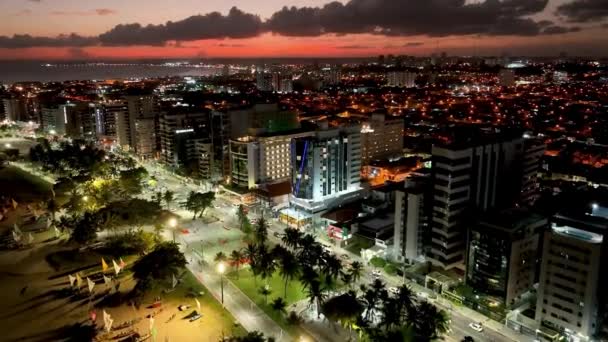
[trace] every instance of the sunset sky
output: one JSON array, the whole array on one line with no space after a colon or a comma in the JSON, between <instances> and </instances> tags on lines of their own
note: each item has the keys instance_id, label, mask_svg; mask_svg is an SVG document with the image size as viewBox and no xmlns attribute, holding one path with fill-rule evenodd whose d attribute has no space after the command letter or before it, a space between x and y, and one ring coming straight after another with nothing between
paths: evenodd
<instances>
[{"instance_id":1,"label":"sunset sky","mask_svg":"<svg viewBox=\"0 0 608 342\"><path fill-rule=\"evenodd\" d=\"M423 55L445 51L450 54L469 55L486 55L506 53L513 55L556 55L563 51L571 55L608 55L608 0L357 0L334 2L319 0L181 0L1 0L0 5L0 59L94 59L232 57L313 57L370 56L382 54L400 54Z\"/></svg>"}]
</instances>

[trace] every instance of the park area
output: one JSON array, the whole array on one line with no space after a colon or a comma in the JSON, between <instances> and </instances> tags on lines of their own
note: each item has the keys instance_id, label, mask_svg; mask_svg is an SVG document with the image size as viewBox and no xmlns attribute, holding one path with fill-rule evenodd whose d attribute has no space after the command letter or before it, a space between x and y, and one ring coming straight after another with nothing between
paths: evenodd
<instances>
[{"instance_id":1,"label":"park area","mask_svg":"<svg viewBox=\"0 0 608 342\"><path fill-rule=\"evenodd\" d=\"M0 250L0 273L2 277L0 284L0 327L3 332L2 341L87 341L97 333L97 340L142 340L153 335L157 341L220 341L223 337L244 335L245 331L197 279L185 268L175 274L177 283L172 285L171 277L156 281L141 294L134 296L136 282L131 267L140 256L117 253L107 249L81 245L71 241L69 233L39 225L28 224L40 202L48 201L52 195L51 184L15 166L7 166L0 170L0 195L5 198L3 218L0 222L0 234L6 242L10 240L16 222L24 235L32 237L26 244L3 244ZM118 221L115 225L131 230L137 215L130 215L117 211L119 202L106 207ZM106 333L104 329L104 310L113 320L112 329ZM125 264L118 275L113 267L113 261L123 260ZM70 284L69 276L76 277L76 273L81 278L80 286ZM152 233L134 232L135 236L151 237ZM102 257L109 267L103 271L101 262ZM88 287L87 278L93 283L91 292ZM195 311L201 317L191 321ZM126 203L133 209L134 199Z\"/></svg>"},{"instance_id":2,"label":"park area","mask_svg":"<svg viewBox=\"0 0 608 342\"><path fill-rule=\"evenodd\" d=\"M274 273L272 277L263 280L258 276L256 280L249 268L245 268L237 272L232 272L227 275L227 278L255 303L285 330L293 336L297 336L301 334L297 325L289 324L287 317L289 312L296 309L294 304L302 300L308 299L306 293L300 281L296 279L290 281L287 286L286 296L285 293L285 282L280 275L278 271ZM272 307L272 302L277 298L282 298L286 303L285 312L278 311ZM261 292L261 288L268 284L269 293L265 297Z\"/></svg>"}]
</instances>

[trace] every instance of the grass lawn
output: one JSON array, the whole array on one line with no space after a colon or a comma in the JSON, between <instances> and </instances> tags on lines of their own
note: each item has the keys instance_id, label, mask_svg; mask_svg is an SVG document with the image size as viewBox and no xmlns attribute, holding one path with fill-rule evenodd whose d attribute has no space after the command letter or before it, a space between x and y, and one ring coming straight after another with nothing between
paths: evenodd
<instances>
[{"instance_id":1,"label":"grass lawn","mask_svg":"<svg viewBox=\"0 0 608 342\"><path fill-rule=\"evenodd\" d=\"M352 253L356 255L360 255L361 250L371 248L374 244L374 242L368 239L363 238L358 236L354 236L353 238L348 244L345 248L347 250Z\"/></svg>"},{"instance_id":2,"label":"grass lawn","mask_svg":"<svg viewBox=\"0 0 608 342\"><path fill-rule=\"evenodd\" d=\"M152 298L157 295L162 296L164 305L171 307L176 307L183 304L191 306L191 309L184 312L184 316L194 310L198 311L203 316L200 320L202 325L207 328L216 332L220 332L228 336L241 336L246 334L245 330L228 311L224 309L220 303L213 297L206 287L201 284L190 271L186 270L180 277L179 283L174 291L167 293L161 293L166 288L157 288L151 291L145 296ZM198 310L194 298L196 297L201 305L201 311Z\"/></svg>"},{"instance_id":3,"label":"grass lawn","mask_svg":"<svg viewBox=\"0 0 608 342\"><path fill-rule=\"evenodd\" d=\"M302 289L302 285L299 280L292 280L287 287L287 297L284 296L284 282L278 271L271 278L267 279L267 282L272 292L268 297L268 303L265 305L264 296L259 293L259 290L266 282L258 277L257 282L257 286L253 276L249 269L240 269L238 280L234 271L226 276L276 322L286 331L293 336L298 336L302 333L298 326L288 325L284 315L272 309L271 304L274 299L281 296L287 303L286 311L289 313L292 310L291 305L306 298L306 294Z\"/></svg>"},{"instance_id":4,"label":"grass lawn","mask_svg":"<svg viewBox=\"0 0 608 342\"><path fill-rule=\"evenodd\" d=\"M0 169L0 195L9 195L13 197L18 201L40 201L51 196L51 184L38 177L13 166L9 166L4 168Z\"/></svg>"}]
</instances>

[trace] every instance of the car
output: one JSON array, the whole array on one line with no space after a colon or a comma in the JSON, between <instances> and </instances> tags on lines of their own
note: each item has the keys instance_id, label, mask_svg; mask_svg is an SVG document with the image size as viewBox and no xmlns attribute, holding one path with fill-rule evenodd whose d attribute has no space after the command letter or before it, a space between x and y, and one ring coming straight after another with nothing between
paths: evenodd
<instances>
[{"instance_id":1,"label":"car","mask_svg":"<svg viewBox=\"0 0 608 342\"><path fill-rule=\"evenodd\" d=\"M197 314L193 316L188 320L191 322L193 322L201 318L202 316L201 314Z\"/></svg>"},{"instance_id":2,"label":"car","mask_svg":"<svg viewBox=\"0 0 608 342\"><path fill-rule=\"evenodd\" d=\"M397 294L399 293L399 289L395 287L390 287L388 288L388 292L389 292L393 294Z\"/></svg>"},{"instance_id":3,"label":"car","mask_svg":"<svg viewBox=\"0 0 608 342\"><path fill-rule=\"evenodd\" d=\"M347 254L343 254L339 257L342 259L346 260L350 259L350 256Z\"/></svg>"},{"instance_id":4,"label":"car","mask_svg":"<svg viewBox=\"0 0 608 342\"><path fill-rule=\"evenodd\" d=\"M483 327L482 327L481 323L470 323L469 326L472 329L478 332L482 332L483 331Z\"/></svg>"},{"instance_id":5,"label":"car","mask_svg":"<svg viewBox=\"0 0 608 342\"><path fill-rule=\"evenodd\" d=\"M375 278L379 278L381 276L381 272L379 270L376 270L372 271L372 276Z\"/></svg>"},{"instance_id":6,"label":"car","mask_svg":"<svg viewBox=\"0 0 608 342\"><path fill-rule=\"evenodd\" d=\"M282 235L278 232L274 232L273 235L278 238L282 237L280 236Z\"/></svg>"}]
</instances>

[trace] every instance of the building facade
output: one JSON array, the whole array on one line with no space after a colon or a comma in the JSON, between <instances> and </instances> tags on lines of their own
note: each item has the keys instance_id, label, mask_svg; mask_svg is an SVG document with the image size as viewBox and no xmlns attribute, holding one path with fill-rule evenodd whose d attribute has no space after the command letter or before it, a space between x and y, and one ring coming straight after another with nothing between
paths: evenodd
<instances>
[{"instance_id":1,"label":"building facade","mask_svg":"<svg viewBox=\"0 0 608 342\"><path fill-rule=\"evenodd\" d=\"M547 326L559 332L568 336L571 340L588 341L600 330L606 301L605 289L606 281L605 269L606 247L605 237L608 227L608 216L603 218L587 213L582 215L558 214L552 220L551 229L545 233L536 309L536 320L538 324Z\"/></svg>"},{"instance_id":2,"label":"building facade","mask_svg":"<svg viewBox=\"0 0 608 342\"><path fill-rule=\"evenodd\" d=\"M391 87L400 87L411 88L416 86L415 83L417 77L416 73L405 71L392 71L386 74L387 81L387 85Z\"/></svg>"},{"instance_id":3,"label":"building facade","mask_svg":"<svg viewBox=\"0 0 608 342\"><path fill-rule=\"evenodd\" d=\"M298 131L289 133L264 134L257 136L249 136L238 139L234 139L230 141L230 148L232 175L232 183L237 186L250 189L257 188L262 185L276 183L291 180L292 140L309 136L313 133L309 132L302 132Z\"/></svg>"},{"instance_id":4,"label":"building facade","mask_svg":"<svg viewBox=\"0 0 608 342\"><path fill-rule=\"evenodd\" d=\"M510 208L520 197L521 167L523 152L523 138L503 139L502 137L483 141L453 144L445 146L432 146L433 200L431 247L428 258L434 265L447 269L455 267L464 268L464 254L466 247L466 235L465 222L470 216L471 211L482 212L495 208Z\"/></svg>"},{"instance_id":5,"label":"building facade","mask_svg":"<svg viewBox=\"0 0 608 342\"><path fill-rule=\"evenodd\" d=\"M428 177L420 176L407 178L404 184L404 188L395 192L395 212L393 248L393 258L400 262L406 261L410 262L415 261L423 261L428 251L430 233L428 228L429 224L430 214L429 198L430 192L430 181Z\"/></svg>"},{"instance_id":6,"label":"building facade","mask_svg":"<svg viewBox=\"0 0 608 342\"><path fill-rule=\"evenodd\" d=\"M361 135L359 126L350 126L316 131L312 136L293 139L291 164L292 170L292 186L293 190L292 203L304 210L313 213L329 209L341 203L345 197L360 190L361 148Z\"/></svg>"},{"instance_id":7,"label":"building facade","mask_svg":"<svg viewBox=\"0 0 608 342\"><path fill-rule=\"evenodd\" d=\"M465 282L476 291L492 297L498 299L508 307L520 300L521 296L532 289L536 279L537 261L541 257L539 252L541 234L548 227L548 219L532 213L526 209L515 208L490 213L470 226L468 233L468 245Z\"/></svg>"},{"instance_id":8,"label":"building facade","mask_svg":"<svg viewBox=\"0 0 608 342\"><path fill-rule=\"evenodd\" d=\"M373 114L368 122L362 125L361 136L362 160L362 164L366 165L372 160L379 158L391 156L398 156L402 154L403 148L403 118L388 118L383 114Z\"/></svg>"}]
</instances>

